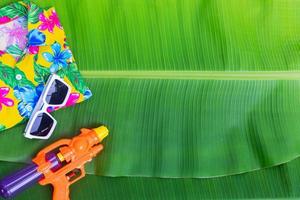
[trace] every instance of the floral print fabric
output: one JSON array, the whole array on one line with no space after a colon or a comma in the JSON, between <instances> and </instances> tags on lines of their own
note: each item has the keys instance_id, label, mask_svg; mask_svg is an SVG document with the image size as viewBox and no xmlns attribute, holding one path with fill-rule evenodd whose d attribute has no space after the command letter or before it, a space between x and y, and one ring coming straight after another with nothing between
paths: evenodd
<instances>
[{"instance_id":1,"label":"floral print fabric","mask_svg":"<svg viewBox=\"0 0 300 200\"><path fill-rule=\"evenodd\" d=\"M25 17L21 17L16 20L11 21L6 23L1 26L0 27L0 39L1 37L0 44L0 50L2 53L2 55L5 51L5 50L10 48L14 45L17 45L20 49L24 49L26 44L27 26L26 19Z\"/></svg>"},{"instance_id":2,"label":"floral print fabric","mask_svg":"<svg viewBox=\"0 0 300 200\"><path fill-rule=\"evenodd\" d=\"M91 96L91 92L86 85L77 68L73 55L66 42L65 33L54 8L45 10L32 3L27 0L23 0L0 9L0 131L11 127L29 118L44 88L44 86L50 74L55 73L65 80L72 88L72 91L64 108L83 101ZM48 108L49 112L59 109L59 107Z\"/></svg>"}]
</instances>

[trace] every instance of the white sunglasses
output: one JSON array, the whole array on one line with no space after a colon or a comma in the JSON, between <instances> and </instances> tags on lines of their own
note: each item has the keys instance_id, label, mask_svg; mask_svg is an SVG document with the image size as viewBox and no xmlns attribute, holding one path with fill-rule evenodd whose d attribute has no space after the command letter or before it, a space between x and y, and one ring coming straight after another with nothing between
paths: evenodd
<instances>
[{"instance_id":1,"label":"white sunglasses","mask_svg":"<svg viewBox=\"0 0 300 200\"><path fill-rule=\"evenodd\" d=\"M48 139L52 134L58 122L47 112L47 107L59 107L65 105L71 92L71 87L62 79L56 74L52 74L49 78L41 95L32 113L28 123L25 130L24 135L26 138L33 139Z\"/></svg>"}]
</instances>

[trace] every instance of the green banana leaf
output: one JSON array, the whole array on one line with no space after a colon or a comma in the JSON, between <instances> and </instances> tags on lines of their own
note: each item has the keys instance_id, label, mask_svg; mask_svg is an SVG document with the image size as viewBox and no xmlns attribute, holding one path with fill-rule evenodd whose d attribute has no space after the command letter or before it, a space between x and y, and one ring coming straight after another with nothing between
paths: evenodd
<instances>
[{"instance_id":1,"label":"green banana leaf","mask_svg":"<svg viewBox=\"0 0 300 200\"><path fill-rule=\"evenodd\" d=\"M73 136L82 127L94 127L105 123L109 128L112 134L104 141L105 149L102 154L87 166L88 175L85 180L74 185L72 199L124 199L225 198L264 198L299 197L299 176L300 134L299 118L300 56L299 33L300 23L299 0L257 0L253 1L241 0L128 0L72 0L58 1L42 0L34 2L41 6L55 6L66 32L68 40L79 67L94 95L92 99L74 107L58 111L53 114L59 123L54 135L47 141L26 140L23 136L24 124L0 133L0 144L1 176L22 165L13 163L28 162L42 148L60 138ZM23 194L19 199L45 199L51 196L49 188L36 187ZM0 5L6 5L11 0L3 0Z\"/></svg>"},{"instance_id":2,"label":"green banana leaf","mask_svg":"<svg viewBox=\"0 0 300 200\"><path fill-rule=\"evenodd\" d=\"M94 163L93 167L89 169L89 173L93 174L115 176L144 176L167 177L204 177L221 176L255 170L283 163L299 156L300 130L299 123L300 113L297 104L300 98L300 86L299 81L274 81L250 80L246 81L222 80L156 80L138 79L134 80L120 79L88 79L94 94L92 100L75 107L56 112L54 116L60 122L53 137L46 143L50 143L64 136L69 137L79 132L80 127L93 127L101 123L106 124L112 133L105 141L105 151ZM4 144L10 144L10 150L0 149L0 160L17 161L26 161L36 152L46 144L41 141L28 141L23 138L22 131L25 126L20 126L3 133L0 138Z\"/></svg>"},{"instance_id":3,"label":"green banana leaf","mask_svg":"<svg viewBox=\"0 0 300 200\"><path fill-rule=\"evenodd\" d=\"M79 182L71 186L71 199L75 200L90 199L201 199L224 198L229 199L233 198L237 199L246 198L284 198L288 197L295 198L299 198L300 192L299 188L300 174L300 159L275 167L238 175L207 179L183 178L178 179L170 178L138 177L105 177L88 175ZM44 187L37 185L32 188L24 192L24 194L19 196L16 200L50 199L52 189L48 186ZM16 170L23 165L5 162L0 165L1 172L8 173L12 170Z\"/></svg>"}]
</instances>

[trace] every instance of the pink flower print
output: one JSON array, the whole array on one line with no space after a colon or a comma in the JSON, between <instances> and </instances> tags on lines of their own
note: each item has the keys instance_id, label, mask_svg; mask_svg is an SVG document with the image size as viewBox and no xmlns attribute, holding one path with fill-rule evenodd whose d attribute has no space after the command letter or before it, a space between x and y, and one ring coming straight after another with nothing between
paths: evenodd
<instances>
[{"instance_id":1,"label":"pink flower print","mask_svg":"<svg viewBox=\"0 0 300 200\"><path fill-rule=\"evenodd\" d=\"M53 14L48 18L53 22L54 26L55 24L58 28L62 29L62 27L59 19L57 14L53 9L51 13Z\"/></svg>"},{"instance_id":2,"label":"pink flower print","mask_svg":"<svg viewBox=\"0 0 300 200\"><path fill-rule=\"evenodd\" d=\"M5 51L0 50L0 57L5 54Z\"/></svg>"},{"instance_id":3,"label":"pink flower print","mask_svg":"<svg viewBox=\"0 0 300 200\"><path fill-rule=\"evenodd\" d=\"M39 46L29 46L29 50L28 48L30 54L37 54L39 51Z\"/></svg>"},{"instance_id":4,"label":"pink flower print","mask_svg":"<svg viewBox=\"0 0 300 200\"><path fill-rule=\"evenodd\" d=\"M1 17L0 18L0 24L4 24L10 22L11 20L9 17L5 16Z\"/></svg>"},{"instance_id":5,"label":"pink flower print","mask_svg":"<svg viewBox=\"0 0 300 200\"><path fill-rule=\"evenodd\" d=\"M50 16L49 17L48 19L44 14L45 13L41 13L39 16L39 20L42 22L41 25L37 28L40 30L45 31L43 30L47 30L52 33L53 33L53 30L55 26L56 26L61 29L62 29L62 27L60 23L59 19L55 11L52 11Z\"/></svg>"},{"instance_id":6,"label":"pink flower print","mask_svg":"<svg viewBox=\"0 0 300 200\"><path fill-rule=\"evenodd\" d=\"M46 17L42 12L39 16L39 20L42 22L41 25L37 28L40 30L47 30L52 33L55 25L53 24L51 20Z\"/></svg>"},{"instance_id":7,"label":"pink flower print","mask_svg":"<svg viewBox=\"0 0 300 200\"><path fill-rule=\"evenodd\" d=\"M5 97L9 92L11 90L7 87L0 87L0 112L2 109L2 104L8 107L12 107L14 104L13 100L10 99Z\"/></svg>"},{"instance_id":8,"label":"pink flower print","mask_svg":"<svg viewBox=\"0 0 300 200\"><path fill-rule=\"evenodd\" d=\"M78 93L71 93L66 103L65 107L67 107L75 105L79 98L80 98L80 94Z\"/></svg>"}]
</instances>

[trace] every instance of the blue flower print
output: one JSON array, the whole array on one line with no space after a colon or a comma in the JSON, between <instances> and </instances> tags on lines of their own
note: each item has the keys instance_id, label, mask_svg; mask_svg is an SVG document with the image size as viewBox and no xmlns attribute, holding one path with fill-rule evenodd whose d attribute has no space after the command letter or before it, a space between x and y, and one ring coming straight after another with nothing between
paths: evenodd
<instances>
[{"instance_id":1,"label":"blue flower print","mask_svg":"<svg viewBox=\"0 0 300 200\"><path fill-rule=\"evenodd\" d=\"M14 89L14 94L16 98L20 100L20 101L18 104L18 108L19 114L23 117L28 118L30 117L35 106L44 88L43 84L41 84L36 87L36 88L28 86L21 87L17 86Z\"/></svg>"},{"instance_id":2,"label":"blue flower print","mask_svg":"<svg viewBox=\"0 0 300 200\"><path fill-rule=\"evenodd\" d=\"M36 29L29 31L27 38L28 36L28 46L39 46L44 44L46 40L46 38L45 34L44 34Z\"/></svg>"},{"instance_id":3,"label":"blue flower print","mask_svg":"<svg viewBox=\"0 0 300 200\"><path fill-rule=\"evenodd\" d=\"M71 58L72 56L72 54L70 50L61 50L61 46L59 43L55 43L51 46L53 53L53 54L47 52L43 53L43 58L44 56L45 60L53 64L50 67L50 72L53 73L57 72L60 68L60 67L65 68L68 66L67 60Z\"/></svg>"},{"instance_id":4,"label":"blue flower print","mask_svg":"<svg viewBox=\"0 0 300 200\"><path fill-rule=\"evenodd\" d=\"M92 95L92 94L91 90L87 89L84 93L84 99L87 99L91 97Z\"/></svg>"}]
</instances>

